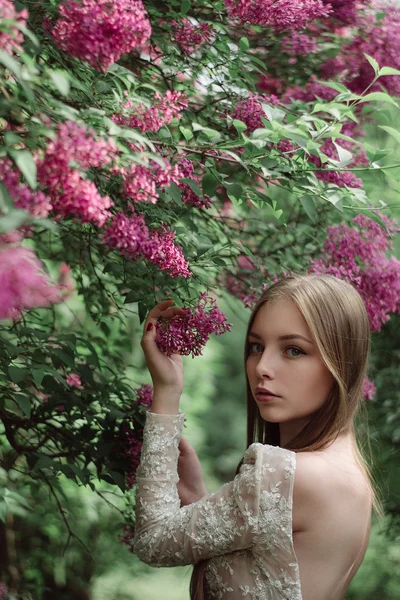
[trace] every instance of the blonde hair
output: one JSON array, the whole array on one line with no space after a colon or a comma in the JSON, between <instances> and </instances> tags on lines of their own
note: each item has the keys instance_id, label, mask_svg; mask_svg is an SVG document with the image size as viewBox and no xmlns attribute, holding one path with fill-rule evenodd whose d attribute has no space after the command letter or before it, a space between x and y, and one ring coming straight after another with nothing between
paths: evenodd
<instances>
[{"instance_id":1,"label":"blonde hair","mask_svg":"<svg viewBox=\"0 0 400 600\"><path fill-rule=\"evenodd\" d=\"M370 348L370 325L365 305L358 291L349 283L329 275L295 275L280 280L264 291L252 310L246 334L244 358L245 362L245 373L248 354L247 338L258 310L267 303L279 300L291 300L300 311L309 328L322 360L334 378L334 385L324 405L317 410L304 428L283 447L297 452L314 451L325 448L344 432L350 433L354 443L355 457L371 487L373 509L378 519L384 519L384 510L379 494L379 487L374 480L371 469L373 463L368 431L367 411L362 391L368 368ZM266 421L261 417L254 401L246 372L247 418L247 445L257 442L280 446L279 424ZM204 596L204 571L207 560L195 566L192 576L190 591L192 600L202 600ZM364 456L364 445L359 438L360 432L355 422L360 416L364 417L365 429L364 433L368 442L368 457ZM240 472L241 460L235 472Z\"/></svg>"}]
</instances>

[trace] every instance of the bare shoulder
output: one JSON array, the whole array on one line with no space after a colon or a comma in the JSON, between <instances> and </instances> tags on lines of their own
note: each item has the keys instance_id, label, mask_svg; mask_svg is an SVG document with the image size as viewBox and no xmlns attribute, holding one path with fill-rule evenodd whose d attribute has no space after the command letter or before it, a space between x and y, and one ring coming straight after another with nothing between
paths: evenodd
<instances>
[{"instance_id":1,"label":"bare shoulder","mask_svg":"<svg viewBox=\"0 0 400 600\"><path fill-rule=\"evenodd\" d=\"M311 518L315 523L315 519L322 515L325 509L328 498L327 488L326 484L327 480L327 471L326 464L319 456L309 452L298 452L296 455L296 466L293 491L293 531L296 532L308 530Z\"/></svg>"},{"instance_id":2,"label":"bare shoulder","mask_svg":"<svg viewBox=\"0 0 400 600\"><path fill-rule=\"evenodd\" d=\"M358 502L360 506L367 501L370 495L370 487L358 466L351 460L343 460L342 455L336 456L329 455L312 452L297 452L296 457L296 467L293 492L293 532L307 531L313 528L323 519L331 520L334 514L341 512L341 507Z\"/></svg>"}]
</instances>

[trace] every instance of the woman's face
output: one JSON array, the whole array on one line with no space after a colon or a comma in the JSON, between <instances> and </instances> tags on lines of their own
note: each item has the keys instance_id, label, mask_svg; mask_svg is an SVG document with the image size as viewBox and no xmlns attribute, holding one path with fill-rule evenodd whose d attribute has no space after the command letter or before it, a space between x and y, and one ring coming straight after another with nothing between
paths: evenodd
<instances>
[{"instance_id":1,"label":"woman's face","mask_svg":"<svg viewBox=\"0 0 400 600\"><path fill-rule=\"evenodd\" d=\"M281 446L301 431L315 411L326 401L334 383L334 378L322 361L317 346L313 343L310 331L301 313L291 300L277 300L264 305L258 310L247 341L249 353L246 366L247 375L253 396L257 404L262 418L270 422L280 423ZM256 395L257 386L266 388L278 397L263 403Z\"/></svg>"}]
</instances>

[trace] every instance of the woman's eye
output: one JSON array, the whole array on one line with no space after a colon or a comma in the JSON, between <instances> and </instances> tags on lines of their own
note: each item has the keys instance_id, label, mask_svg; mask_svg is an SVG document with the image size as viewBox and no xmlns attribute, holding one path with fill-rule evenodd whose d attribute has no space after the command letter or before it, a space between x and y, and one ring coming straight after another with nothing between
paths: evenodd
<instances>
[{"instance_id":1,"label":"woman's eye","mask_svg":"<svg viewBox=\"0 0 400 600\"><path fill-rule=\"evenodd\" d=\"M262 345L258 343L256 343L252 342L254 343L249 343L249 352L252 353L252 347L257 346L263 347L262 346Z\"/></svg>"},{"instance_id":2,"label":"woman's eye","mask_svg":"<svg viewBox=\"0 0 400 600\"><path fill-rule=\"evenodd\" d=\"M295 357L306 354L300 349L296 347L290 347L285 350L289 351L293 351L296 353L291 357Z\"/></svg>"}]
</instances>

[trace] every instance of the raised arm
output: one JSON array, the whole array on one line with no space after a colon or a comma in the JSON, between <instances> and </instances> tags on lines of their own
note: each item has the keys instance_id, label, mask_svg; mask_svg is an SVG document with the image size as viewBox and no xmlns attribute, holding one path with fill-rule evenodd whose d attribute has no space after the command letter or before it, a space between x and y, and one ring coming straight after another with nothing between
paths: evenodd
<instances>
[{"instance_id":1,"label":"raised arm","mask_svg":"<svg viewBox=\"0 0 400 600\"><path fill-rule=\"evenodd\" d=\"M184 414L172 415L163 415L147 412L141 460L137 475L136 526L134 546L135 552L143 562L156 566L176 566L196 563L203 559L250 547L257 528L258 512L259 484L254 476L254 465L243 465L241 473L237 475L233 481L223 486L216 492L208 495L196 502L181 508L176 485L178 481L177 469L178 453L178 446L184 422Z\"/></svg>"}]
</instances>

